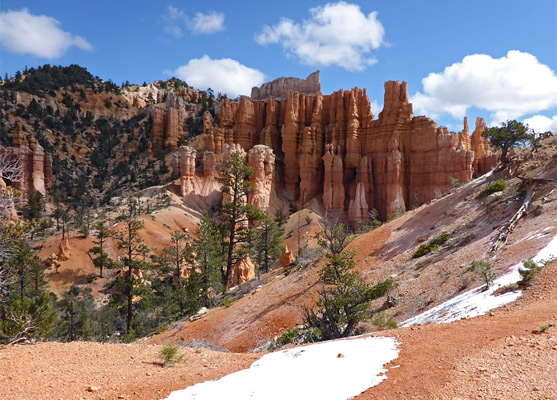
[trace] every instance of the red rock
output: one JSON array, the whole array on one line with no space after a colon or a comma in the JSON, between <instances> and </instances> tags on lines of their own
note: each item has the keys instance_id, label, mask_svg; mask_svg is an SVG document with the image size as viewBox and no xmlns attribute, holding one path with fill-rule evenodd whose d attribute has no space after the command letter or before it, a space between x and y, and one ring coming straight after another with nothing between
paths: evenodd
<instances>
[{"instance_id":1,"label":"red rock","mask_svg":"<svg viewBox=\"0 0 557 400\"><path fill-rule=\"evenodd\" d=\"M365 216L370 209L376 208L382 221L398 210L402 211L423 204L451 188L451 177L463 182L471 179L474 172L481 175L494 165L487 141L480 135L485 122L479 119L472 138L468 134L468 120L460 134L453 134L425 116L413 116L413 108L409 101L405 82L391 81L385 83L384 107L378 118L374 119L367 91L356 88L349 91L340 90L329 95L297 93L291 89L282 99L271 86L266 86L265 93L271 97L261 101L255 99L263 96L261 91L254 93L254 98L241 97L240 101L224 100L220 126L207 129L206 147L218 154L225 144L237 143L247 151L256 145L264 144L272 148L277 157L275 163L277 192L290 201L305 202L321 194L325 209L333 213L347 212L352 223Z\"/></svg>"},{"instance_id":2,"label":"red rock","mask_svg":"<svg viewBox=\"0 0 557 400\"><path fill-rule=\"evenodd\" d=\"M44 150L32 135L27 139L21 127L17 126L13 138L14 147L0 147L0 154L8 154L8 157L16 159L21 172L20 178L18 182L4 182L25 194L36 192L40 192L44 197L46 194L46 186L52 185L52 158L50 154L45 154Z\"/></svg>"},{"instance_id":3,"label":"red rock","mask_svg":"<svg viewBox=\"0 0 557 400\"><path fill-rule=\"evenodd\" d=\"M196 159L196 150L190 147L186 146L182 146L179 148L180 160L180 173L181 195L184 196L195 191L194 179L195 175Z\"/></svg>"},{"instance_id":4,"label":"red rock","mask_svg":"<svg viewBox=\"0 0 557 400\"><path fill-rule=\"evenodd\" d=\"M293 253L289 251L288 246L285 246L285 248L281 255L279 259L279 264L284 267L289 266L293 264L295 260Z\"/></svg>"},{"instance_id":5,"label":"red rock","mask_svg":"<svg viewBox=\"0 0 557 400\"><path fill-rule=\"evenodd\" d=\"M249 281L255 279L255 266L251 260L250 256L246 254L246 256L238 261L235 266L232 273L231 281L228 287L233 287L238 285Z\"/></svg>"},{"instance_id":6,"label":"red rock","mask_svg":"<svg viewBox=\"0 0 557 400\"><path fill-rule=\"evenodd\" d=\"M288 92L296 92L313 95L321 92L321 87L319 78L320 72L316 71L308 76L306 79L302 79L290 77L288 78L282 77L269 82L265 83L260 87L252 87L251 98L257 100L266 99L270 97L274 97L280 99L285 99Z\"/></svg>"},{"instance_id":7,"label":"red rock","mask_svg":"<svg viewBox=\"0 0 557 400\"><path fill-rule=\"evenodd\" d=\"M274 180L274 171L275 157L271 148L264 145L257 145L248 151L248 160L249 166L253 168L254 172L250 178L250 180L253 184L253 191L248 194L248 202L261 210L266 210L269 208L271 197L274 193L274 188L273 184Z\"/></svg>"}]
</instances>

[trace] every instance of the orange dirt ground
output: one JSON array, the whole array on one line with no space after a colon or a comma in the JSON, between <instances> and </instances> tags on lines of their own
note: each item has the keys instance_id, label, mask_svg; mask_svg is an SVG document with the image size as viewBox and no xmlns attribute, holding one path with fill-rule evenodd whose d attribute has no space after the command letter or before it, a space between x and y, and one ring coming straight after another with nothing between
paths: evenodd
<instances>
[{"instance_id":1,"label":"orange dirt ground","mask_svg":"<svg viewBox=\"0 0 557 400\"><path fill-rule=\"evenodd\" d=\"M483 316L450 324L430 325L392 330L380 334L395 337L401 344L399 357L387 366L387 380L355 398L361 400L370 399L493 399L539 400L557 398L557 327L551 327L544 333L535 333L541 322L557 323L557 261L542 270L520 300ZM234 371L249 367L261 354L242 354L215 352L203 349L183 349L187 362L168 368L162 368L158 359L159 345L132 344L106 344L76 342L72 343L44 343L0 347L0 385L3 399L21 400L26 399L162 399L171 392L205 380L216 379Z\"/></svg>"}]
</instances>

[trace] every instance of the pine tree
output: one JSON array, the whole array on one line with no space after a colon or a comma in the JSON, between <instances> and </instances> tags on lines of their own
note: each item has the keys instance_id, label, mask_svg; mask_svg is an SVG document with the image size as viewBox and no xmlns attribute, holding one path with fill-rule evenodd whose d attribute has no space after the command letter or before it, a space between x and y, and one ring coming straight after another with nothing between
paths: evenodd
<instances>
[{"instance_id":1,"label":"pine tree","mask_svg":"<svg viewBox=\"0 0 557 400\"><path fill-rule=\"evenodd\" d=\"M200 272L202 301L204 306L208 306L212 305L210 294L211 289L215 291L222 290L219 283L219 277L222 278L221 272L223 271L224 263L224 253L222 249L223 242L221 234L215 224L211 219L205 210L197 228L196 234L193 241L193 249L195 254L196 266Z\"/></svg>"},{"instance_id":2,"label":"pine tree","mask_svg":"<svg viewBox=\"0 0 557 400\"><path fill-rule=\"evenodd\" d=\"M253 248L254 260L257 267L257 271L262 270L268 272L269 268L273 266L280 256L284 248L281 244L281 238L285 230L280 229L277 222L272 219L268 212L264 212L262 217L257 223L255 229L255 237L253 243Z\"/></svg>"},{"instance_id":3,"label":"pine tree","mask_svg":"<svg viewBox=\"0 0 557 400\"><path fill-rule=\"evenodd\" d=\"M332 224L331 221L326 221L324 230L317 234L318 243L326 252L327 262L321 272L320 279L323 286L319 293L319 297L316 308L305 309L305 325L313 331L316 340L326 340L347 337L353 334L358 322L369 319L373 313L369 310L372 301L386 294L393 284L392 280L385 280L374 285L364 282L357 271L353 271L355 264L354 253L344 250L349 242L349 235L342 224Z\"/></svg>"},{"instance_id":4,"label":"pine tree","mask_svg":"<svg viewBox=\"0 0 557 400\"><path fill-rule=\"evenodd\" d=\"M9 343L16 343L26 339L43 339L49 337L54 327L57 317L56 312L52 304L52 299L49 293L42 291L38 296L33 298L27 297L15 301L6 311L6 317L3 323L2 331L0 333L0 338Z\"/></svg>"},{"instance_id":5,"label":"pine tree","mask_svg":"<svg viewBox=\"0 0 557 400\"><path fill-rule=\"evenodd\" d=\"M58 308L62 314L58 326L58 336L65 340L71 341L78 340L87 340L91 338L93 334L93 322L91 317L91 313L93 308L93 300L92 291L89 287L83 289L76 286L72 286L69 291L64 293L63 298L58 303Z\"/></svg>"},{"instance_id":6,"label":"pine tree","mask_svg":"<svg viewBox=\"0 0 557 400\"><path fill-rule=\"evenodd\" d=\"M170 242L168 247L164 249L164 258L169 267L168 269L171 271L171 281L174 287L174 296L177 300L178 304L179 312L181 316L186 315L187 311L186 303L189 301L185 298L186 294L184 288L186 287L187 281L182 275L182 271L188 267L191 267L193 259L191 241L188 234L176 230L172 233Z\"/></svg>"},{"instance_id":7,"label":"pine tree","mask_svg":"<svg viewBox=\"0 0 557 400\"><path fill-rule=\"evenodd\" d=\"M146 257L150 251L139 235L139 231L144 228L144 222L137 218L135 203L130 199L128 203L128 213L119 216L119 220L124 223L124 229L119 231L114 232L113 236L117 242L117 248L125 250L125 254L121 259L120 265L125 269L127 269L125 277L118 277L114 286L119 286L122 290L124 296L127 300L127 312L126 325L127 333L131 333L133 322L133 296L141 294L144 284L143 280L138 277L140 271L148 266ZM124 278L124 282L120 281ZM134 278L134 271L136 276Z\"/></svg>"},{"instance_id":8,"label":"pine tree","mask_svg":"<svg viewBox=\"0 0 557 400\"><path fill-rule=\"evenodd\" d=\"M226 254L226 263L225 276L223 280L223 285L226 289L231 284L233 268L237 261L243 257L247 252L247 246L249 242L251 229L249 223L260 218L260 212L252 205L247 203L247 195L252 189L252 184L248 178L253 172L253 168L246 165L245 158L241 152L233 152L220 171L220 176L217 180L222 184L223 202L218 212L217 217L225 232Z\"/></svg>"},{"instance_id":9,"label":"pine tree","mask_svg":"<svg viewBox=\"0 0 557 400\"><path fill-rule=\"evenodd\" d=\"M97 246L90 249L88 253L96 267L99 268L99 277L103 279L103 268L111 268L113 265L113 263L109 256L104 250L104 244L106 240L110 237L112 233L106 226L103 222L99 222L96 226L97 232L95 236L97 240L94 242ZM92 254L98 255L96 258L92 258L91 255Z\"/></svg>"},{"instance_id":10,"label":"pine tree","mask_svg":"<svg viewBox=\"0 0 557 400\"><path fill-rule=\"evenodd\" d=\"M513 120L508 120L503 123L501 127L492 127L483 132L483 136L488 138L492 145L501 148L501 159L502 163L507 163L507 158L508 150L512 147L523 144L530 141L534 138L534 134L531 134L527 124Z\"/></svg>"}]
</instances>

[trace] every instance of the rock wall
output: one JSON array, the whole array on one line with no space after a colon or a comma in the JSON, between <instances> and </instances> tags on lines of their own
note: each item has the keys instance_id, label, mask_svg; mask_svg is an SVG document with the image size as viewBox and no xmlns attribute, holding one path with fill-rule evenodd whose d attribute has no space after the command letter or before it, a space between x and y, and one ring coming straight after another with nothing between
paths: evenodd
<instances>
[{"instance_id":1,"label":"rock wall","mask_svg":"<svg viewBox=\"0 0 557 400\"><path fill-rule=\"evenodd\" d=\"M14 147L0 147L0 153L8 154L8 157L16 159L21 172L20 178L18 182L6 182L4 183L24 193L39 192L46 197L46 188L52 184L52 156L44 151L42 147L31 134L28 140L19 125L14 132L13 141Z\"/></svg>"},{"instance_id":2,"label":"rock wall","mask_svg":"<svg viewBox=\"0 0 557 400\"><path fill-rule=\"evenodd\" d=\"M153 108L151 112L152 120L152 124L150 141L151 149L155 150L159 148L163 149L174 150L178 147L178 143L182 138L187 137L188 133L185 124L186 119L197 111L196 105L185 101L191 97L184 97L180 95L180 89L177 94L164 92L164 97L166 108L162 108L159 106ZM186 94L191 94L187 91Z\"/></svg>"},{"instance_id":3,"label":"rock wall","mask_svg":"<svg viewBox=\"0 0 557 400\"><path fill-rule=\"evenodd\" d=\"M306 79L302 79L291 77L282 77L269 82L265 83L260 87L252 87L251 98L255 100L260 100L272 97L284 100L288 92L295 92L312 95L321 93L320 77L320 71L316 71L308 76Z\"/></svg>"},{"instance_id":4,"label":"rock wall","mask_svg":"<svg viewBox=\"0 0 557 400\"><path fill-rule=\"evenodd\" d=\"M390 81L385 83L384 108L376 120L373 114L369 98L365 89L340 90L329 95L288 92L284 100L272 97L265 100L255 100L244 96L238 101L226 100L222 107L220 126L212 126L209 120L204 128L207 148L218 153L227 144L236 143L247 151L260 143L269 146L276 156L275 167L275 185L282 196L292 201L305 202L320 195L325 208L330 214L347 215L352 223L366 217L368 211L376 207L382 220L399 210L403 211L421 205L451 188L450 176L464 182L471 179L474 172L480 174L486 171L480 160L492 157L485 139L481 136L483 120L478 119L475 133L469 138L467 122L462 133L456 135L425 116L413 116L413 108L408 99L406 82Z\"/></svg>"}]
</instances>

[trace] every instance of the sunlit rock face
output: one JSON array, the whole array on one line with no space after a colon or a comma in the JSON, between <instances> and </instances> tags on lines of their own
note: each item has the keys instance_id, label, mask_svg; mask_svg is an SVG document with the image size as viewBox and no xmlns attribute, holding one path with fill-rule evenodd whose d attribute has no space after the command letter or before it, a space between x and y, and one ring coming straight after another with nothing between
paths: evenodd
<instances>
[{"instance_id":1,"label":"sunlit rock face","mask_svg":"<svg viewBox=\"0 0 557 400\"><path fill-rule=\"evenodd\" d=\"M328 213L347 217L352 224L365 217L372 208L378 209L380 218L384 220L394 213L419 206L451 188L451 178L464 182L490 169L496 161L482 133L485 128L484 119L478 119L473 135L469 136L467 119L462 133L455 134L425 116L413 116L413 108L408 99L406 82L390 81L385 83L384 108L375 119L366 89L340 90L329 95L300 92L291 88L281 98L285 84L263 85L252 97L242 97L238 100L224 100L218 126L211 120L203 121L207 148L217 154L227 145L237 144L248 153L254 146L264 145L270 148L275 156L273 185L280 196L293 202L306 203L313 198L319 198Z\"/></svg>"}]
</instances>

